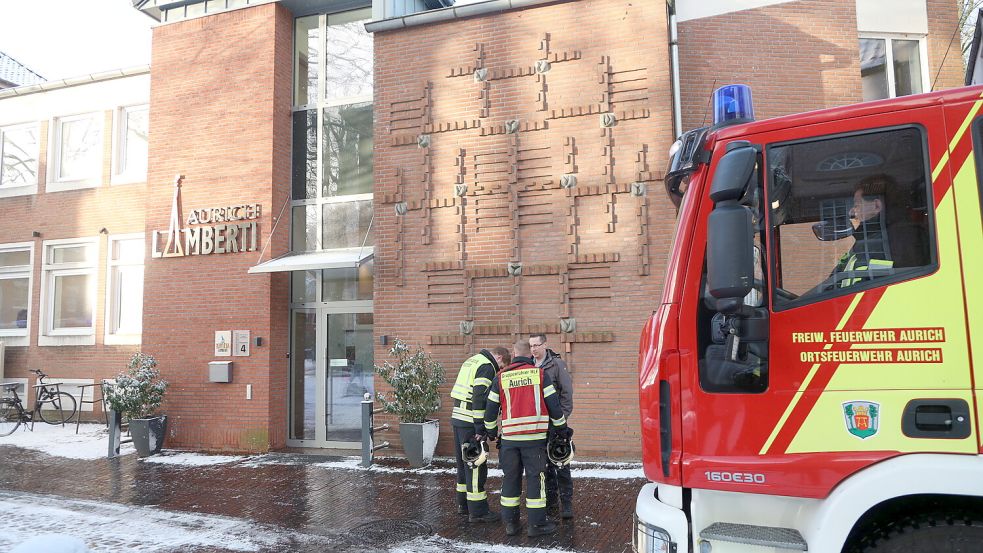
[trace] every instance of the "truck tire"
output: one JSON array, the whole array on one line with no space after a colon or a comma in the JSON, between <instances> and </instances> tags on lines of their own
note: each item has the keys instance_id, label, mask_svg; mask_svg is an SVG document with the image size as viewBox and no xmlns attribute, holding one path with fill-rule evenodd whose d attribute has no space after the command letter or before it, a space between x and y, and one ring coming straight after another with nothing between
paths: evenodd
<instances>
[{"instance_id":1,"label":"truck tire","mask_svg":"<svg viewBox=\"0 0 983 553\"><path fill-rule=\"evenodd\" d=\"M864 540L864 546L860 550L866 553L969 553L979 552L983 546L983 522L981 514L962 511L943 513L924 513L904 517L875 535L869 536Z\"/></svg>"}]
</instances>

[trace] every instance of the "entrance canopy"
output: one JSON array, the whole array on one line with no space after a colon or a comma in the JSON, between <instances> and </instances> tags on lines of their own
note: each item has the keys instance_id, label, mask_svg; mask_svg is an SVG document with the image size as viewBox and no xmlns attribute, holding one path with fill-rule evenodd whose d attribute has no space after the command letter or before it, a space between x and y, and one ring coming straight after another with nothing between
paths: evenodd
<instances>
[{"instance_id":1,"label":"entrance canopy","mask_svg":"<svg viewBox=\"0 0 983 553\"><path fill-rule=\"evenodd\" d=\"M252 267L248 270L248 274L326 269L341 268L354 268L372 258L374 254L374 248L371 247L312 252L290 253Z\"/></svg>"}]
</instances>

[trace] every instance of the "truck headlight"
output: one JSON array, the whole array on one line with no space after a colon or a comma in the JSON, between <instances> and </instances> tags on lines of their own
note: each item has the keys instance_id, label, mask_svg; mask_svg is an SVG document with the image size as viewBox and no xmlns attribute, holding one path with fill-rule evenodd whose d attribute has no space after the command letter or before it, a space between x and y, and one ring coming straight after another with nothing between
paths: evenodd
<instances>
[{"instance_id":1,"label":"truck headlight","mask_svg":"<svg viewBox=\"0 0 983 553\"><path fill-rule=\"evenodd\" d=\"M671 541L670 534L663 529L639 520L637 516L633 516L635 528L632 545L635 553L676 553L676 544Z\"/></svg>"}]
</instances>

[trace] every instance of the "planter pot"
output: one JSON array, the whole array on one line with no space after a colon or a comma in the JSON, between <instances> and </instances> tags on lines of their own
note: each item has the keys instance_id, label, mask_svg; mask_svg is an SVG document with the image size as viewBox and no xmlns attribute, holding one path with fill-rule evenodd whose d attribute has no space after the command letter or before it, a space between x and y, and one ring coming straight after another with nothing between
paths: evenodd
<instances>
[{"instance_id":1,"label":"planter pot","mask_svg":"<svg viewBox=\"0 0 983 553\"><path fill-rule=\"evenodd\" d=\"M437 420L432 420L422 423L400 423L400 436L404 451L411 467L417 468L430 465L436 447L439 429Z\"/></svg>"},{"instance_id":2,"label":"planter pot","mask_svg":"<svg viewBox=\"0 0 983 553\"><path fill-rule=\"evenodd\" d=\"M131 419L129 422L129 430L132 437L134 447L140 457L146 457L160 452L165 437L167 417L165 415L152 418L144 419Z\"/></svg>"}]
</instances>

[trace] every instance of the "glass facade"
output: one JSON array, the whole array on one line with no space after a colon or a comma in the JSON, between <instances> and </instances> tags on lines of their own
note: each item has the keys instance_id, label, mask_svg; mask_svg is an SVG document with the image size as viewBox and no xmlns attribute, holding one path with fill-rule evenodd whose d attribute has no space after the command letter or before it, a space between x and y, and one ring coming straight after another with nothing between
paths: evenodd
<instances>
[{"instance_id":1,"label":"glass facade","mask_svg":"<svg viewBox=\"0 0 983 553\"><path fill-rule=\"evenodd\" d=\"M363 24L371 18L370 8L346 12L303 17L295 20L291 250L295 253L356 249L364 260L355 266L299 271L291 273L292 362L290 379L289 440L294 445L319 447L356 442L360 439L360 403L364 394L373 392L373 265L371 258L373 245L373 43Z\"/></svg>"}]
</instances>

